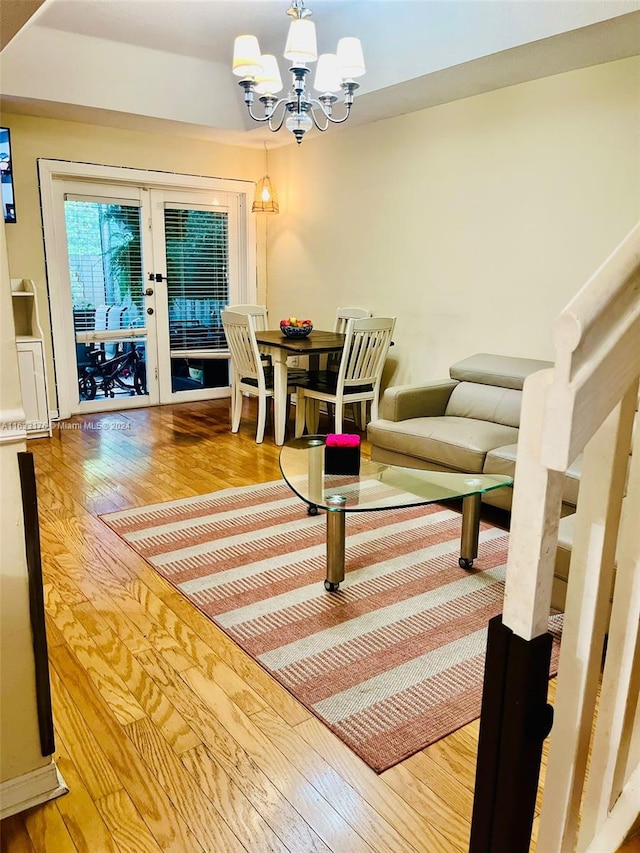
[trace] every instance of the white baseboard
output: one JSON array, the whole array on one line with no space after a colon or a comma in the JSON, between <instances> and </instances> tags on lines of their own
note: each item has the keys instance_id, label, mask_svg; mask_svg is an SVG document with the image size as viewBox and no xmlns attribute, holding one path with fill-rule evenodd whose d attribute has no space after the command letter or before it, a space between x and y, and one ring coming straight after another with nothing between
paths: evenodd
<instances>
[{"instance_id":1,"label":"white baseboard","mask_svg":"<svg viewBox=\"0 0 640 853\"><path fill-rule=\"evenodd\" d=\"M50 763L20 776L5 781L0 784L0 820L35 806L42 804L68 792L68 788L52 758Z\"/></svg>"}]
</instances>

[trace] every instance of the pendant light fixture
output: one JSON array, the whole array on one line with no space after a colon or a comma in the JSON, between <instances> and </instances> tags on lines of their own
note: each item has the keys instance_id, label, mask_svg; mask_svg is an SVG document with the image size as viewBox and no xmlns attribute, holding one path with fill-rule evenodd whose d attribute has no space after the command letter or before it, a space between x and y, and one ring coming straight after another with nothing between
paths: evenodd
<instances>
[{"instance_id":1,"label":"pendant light fixture","mask_svg":"<svg viewBox=\"0 0 640 853\"><path fill-rule=\"evenodd\" d=\"M252 207L252 212L279 213L279 206L277 197L268 174L266 174L257 182L256 187L255 195Z\"/></svg>"},{"instance_id":2,"label":"pendant light fixture","mask_svg":"<svg viewBox=\"0 0 640 853\"><path fill-rule=\"evenodd\" d=\"M277 196L267 172L257 183L252 208L252 213L279 213L279 206ZM264 144L265 160L268 168L268 152L266 142Z\"/></svg>"},{"instance_id":3,"label":"pendant light fixture","mask_svg":"<svg viewBox=\"0 0 640 853\"><path fill-rule=\"evenodd\" d=\"M299 145L305 133L314 126L323 132L332 124L342 123L349 118L355 91L360 85L354 80L366 72L360 40L353 37L346 37L339 40L335 54L317 54L315 24L309 20L312 11L306 8L303 0L293 0L287 14L292 18L283 56L293 64L289 69L292 75L291 87L286 97L278 98L277 94L284 88L275 55L261 54L257 38L252 35L240 35L235 39L233 61L233 74L242 78L239 82L244 91L244 100L251 118L259 122L266 122L270 130L276 132L283 126L293 133ZM319 94L317 98L310 97L307 90L306 78L311 70L308 64L318 60L313 86ZM344 110L342 116L334 117L333 110L338 98L335 94L341 91L344 97ZM263 108L262 116L253 113L254 97L257 93Z\"/></svg>"}]
</instances>

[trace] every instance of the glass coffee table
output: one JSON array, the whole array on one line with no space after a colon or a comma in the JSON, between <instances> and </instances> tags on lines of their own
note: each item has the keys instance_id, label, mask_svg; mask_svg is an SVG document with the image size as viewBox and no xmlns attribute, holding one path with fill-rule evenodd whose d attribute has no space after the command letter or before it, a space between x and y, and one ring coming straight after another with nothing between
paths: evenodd
<instances>
[{"instance_id":1,"label":"glass coffee table","mask_svg":"<svg viewBox=\"0 0 640 853\"><path fill-rule=\"evenodd\" d=\"M326 474L324 470L325 435L308 435L287 442L280 451L280 466L285 482L307 505L308 514L316 515L319 508L326 510L326 547L327 571L324 586L329 591L336 591L345 575L345 513L395 509L441 502L458 498L462 498L461 542L459 564L462 569L470 569L478 553L481 497L486 492L512 485L513 477L498 475L454 473L408 468L361 460L359 474Z\"/></svg>"}]
</instances>

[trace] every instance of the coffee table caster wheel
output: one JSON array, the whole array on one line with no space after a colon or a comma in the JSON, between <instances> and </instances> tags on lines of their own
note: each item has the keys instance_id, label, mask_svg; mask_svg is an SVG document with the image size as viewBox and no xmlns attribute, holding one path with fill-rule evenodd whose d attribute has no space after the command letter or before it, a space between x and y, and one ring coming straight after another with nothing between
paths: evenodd
<instances>
[{"instance_id":1,"label":"coffee table caster wheel","mask_svg":"<svg viewBox=\"0 0 640 853\"><path fill-rule=\"evenodd\" d=\"M339 583L334 583L327 580L324 581L324 586L326 590L330 592L334 592L338 590L339 588Z\"/></svg>"},{"instance_id":2,"label":"coffee table caster wheel","mask_svg":"<svg viewBox=\"0 0 640 853\"><path fill-rule=\"evenodd\" d=\"M318 513L318 507L315 505L312 504L308 505L307 510L308 515L312 516L316 516Z\"/></svg>"},{"instance_id":3,"label":"coffee table caster wheel","mask_svg":"<svg viewBox=\"0 0 640 853\"><path fill-rule=\"evenodd\" d=\"M458 561L460 568L467 570L473 568L473 559L466 558L460 557Z\"/></svg>"}]
</instances>

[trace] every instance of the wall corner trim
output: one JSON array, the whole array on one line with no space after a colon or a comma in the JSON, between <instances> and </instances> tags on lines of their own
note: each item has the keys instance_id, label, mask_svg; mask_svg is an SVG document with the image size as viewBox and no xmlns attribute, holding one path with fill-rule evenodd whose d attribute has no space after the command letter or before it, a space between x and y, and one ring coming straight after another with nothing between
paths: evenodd
<instances>
[{"instance_id":1,"label":"wall corner trim","mask_svg":"<svg viewBox=\"0 0 640 853\"><path fill-rule=\"evenodd\" d=\"M25 411L21 408L17 409L0 411L0 444L7 443L11 443L24 442L27 437Z\"/></svg>"},{"instance_id":2,"label":"wall corner trim","mask_svg":"<svg viewBox=\"0 0 640 853\"><path fill-rule=\"evenodd\" d=\"M50 763L17 777L0 783L0 801L2 805L0 811L0 820L35 806L42 804L69 792L69 790L53 759L51 759Z\"/></svg>"}]
</instances>

